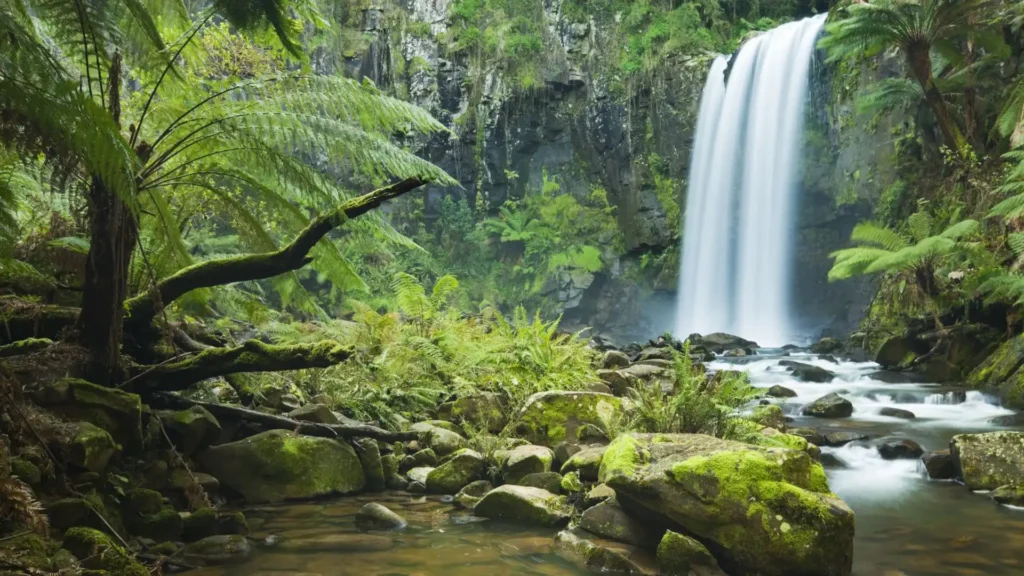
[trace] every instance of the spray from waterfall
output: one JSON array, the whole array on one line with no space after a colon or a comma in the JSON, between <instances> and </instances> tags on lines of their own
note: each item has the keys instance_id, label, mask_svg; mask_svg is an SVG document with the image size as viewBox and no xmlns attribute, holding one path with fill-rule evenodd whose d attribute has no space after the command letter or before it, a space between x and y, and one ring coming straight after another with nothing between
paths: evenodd
<instances>
[{"instance_id":1,"label":"spray from waterfall","mask_svg":"<svg viewBox=\"0 0 1024 576\"><path fill-rule=\"evenodd\" d=\"M825 21L825 14L778 27L743 44L730 66L727 57L718 57L712 64L701 99L688 190L682 244L682 260L677 303L676 334L681 338L691 333L728 332L755 340L762 345L782 345L795 337L791 327L790 303L796 196L799 188L801 146L809 74L816 39Z\"/></svg>"}]
</instances>

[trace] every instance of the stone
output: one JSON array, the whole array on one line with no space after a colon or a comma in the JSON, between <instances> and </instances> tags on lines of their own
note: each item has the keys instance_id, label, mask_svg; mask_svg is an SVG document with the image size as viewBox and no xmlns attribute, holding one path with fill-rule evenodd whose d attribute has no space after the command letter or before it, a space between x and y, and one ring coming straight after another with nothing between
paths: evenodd
<instances>
[{"instance_id":1,"label":"stone","mask_svg":"<svg viewBox=\"0 0 1024 576\"><path fill-rule=\"evenodd\" d=\"M560 532L555 536L554 549L556 554L567 561L584 570L596 574L623 574L633 576L658 576L658 568L655 560L646 552L634 546L597 537L578 527Z\"/></svg>"},{"instance_id":2,"label":"stone","mask_svg":"<svg viewBox=\"0 0 1024 576\"><path fill-rule=\"evenodd\" d=\"M452 415L457 421L463 422L478 429L496 434L500 433L508 423L508 408L503 396L493 392L483 392L459 398L452 405Z\"/></svg>"},{"instance_id":3,"label":"stone","mask_svg":"<svg viewBox=\"0 0 1024 576\"><path fill-rule=\"evenodd\" d=\"M564 498L539 488L511 485L505 485L489 491L475 506L474 514L481 517L527 525L553 527L565 525L569 519L569 510Z\"/></svg>"},{"instance_id":4,"label":"stone","mask_svg":"<svg viewBox=\"0 0 1024 576\"><path fill-rule=\"evenodd\" d=\"M473 510L476 505L482 497L493 489L492 484L486 480L479 480L470 483L461 489L455 497L454 502L457 508Z\"/></svg>"},{"instance_id":5,"label":"stone","mask_svg":"<svg viewBox=\"0 0 1024 576\"><path fill-rule=\"evenodd\" d=\"M1024 486L1020 485L1008 485L997 488L991 492L990 496L993 501L999 504L1014 506L1019 507L1024 507Z\"/></svg>"},{"instance_id":6,"label":"stone","mask_svg":"<svg viewBox=\"0 0 1024 576\"><path fill-rule=\"evenodd\" d=\"M540 488L552 493L557 494L561 493L562 479L562 475L556 472L548 472L530 473L520 478L516 483L517 485L531 487Z\"/></svg>"},{"instance_id":7,"label":"stone","mask_svg":"<svg viewBox=\"0 0 1024 576\"><path fill-rule=\"evenodd\" d=\"M368 526L395 529L404 528L409 524L404 518L380 503L372 502L364 505L359 511L356 516L357 523Z\"/></svg>"},{"instance_id":8,"label":"stone","mask_svg":"<svg viewBox=\"0 0 1024 576\"><path fill-rule=\"evenodd\" d=\"M613 394L624 396L636 385L636 378L618 369L603 369L597 371L598 377L606 384Z\"/></svg>"},{"instance_id":9,"label":"stone","mask_svg":"<svg viewBox=\"0 0 1024 576\"><path fill-rule=\"evenodd\" d=\"M875 362L885 368L894 368L907 366L919 356L928 352L928 343L917 339L900 336L896 336L885 340L875 355Z\"/></svg>"},{"instance_id":10,"label":"stone","mask_svg":"<svg viewBox=\"0 0 1024 576\"><path fill-rule=\"evenodd\" d=\"M524 476L533 473L550 472L554 456L552 450L543 446L527 445L514 448L502 462L502 475L506 483L515 484Z\"/></svg>"},{"instance_id":11,"label":"stone","mask_svg":"<svg viewBox=\"0 0 1024 576\"><path fill-rule=\"evenodd\" d=\"M649 347L643 349L640 353L637 359L638 362L653 360L674 361L674 356L671 348L663 347Z\"/></svg>"},{"instance_id":12,"label":"stone","mask_svg":"<svg viewBox=\"0 0 1024 576\"><path fill-rule=\"evenodd\" d=\"M466 447L466 441L462 436L457 433L447 429L433 425L420 432L420 442L434 451L438 457L444 457Z\"/></svg>"},{"instance_id":13,"label":"stone","mask_svg":"<svg viewBox=\"0 0 1024 576\"><path fill-rule=\"evenodd\" d=\"M882 458L887 460L904 459L916 459L921 457L924 452L923 448L917 443L908 439L883 439L877 446L878 451Z\"/></svg>"},{"instance_id":14,"label":"stone","mask_svg":"<svg viewBox=\"0 0 1024 576\"><path fill-rule=\"evenodd\" d=\"M427 475L425 485L428 493L437 494L454 494L473 481L480 480L486 472L487 465L483 456L477 452L469 449L461 449L453 454L449 459L439 466L431 470Z\"/></svg>"},{"instance_id":15,"label":"stone","mask_svg":"<svg viewBox=\"0 0 1024 576\"><path fill-rule=\"evenodd\" d=\"M194 471L190 472L184 469L179 468L170 473L169 480L170 484L170 488L183 492L187 492L192 488L194 484L198 484L203 490L209 493L217 491L220 487L220 483L218 479L209 474Z\"/></svg>"},{"instance_id":16,"label":"stone","mask_svg":"<svg viewBox=\"0 0 1024 576\"><path fill-rule=\"evenodd\" d=\"M376 440L369 438L355 438L351 440L352 446L355 450L364 471L366 480L365 489L370 492L380 492L386 489L386 477L384 472L380 450Z\"/></svg>"},{"instance_id":17,"label":"stone","mask_svg":"<svg viewBox=\"0 0 1024 576\"><path fill-rule=\"evenodd\" d=\"M666 531L657 548L657 560L662 576L726 576L709 550L694 538L670 530Z\"/></svg>"},{"instance_id":18,"label":"stone","mask_svg":"<svg viewBox=\"0 0 1024 576\"><path fill-rule=\"evenodd\" d=\"M817 354L830 354L838 352L843 348L843 343L838 339L830 337L824 337L809 348L810 352Z\"/></svg>"},{"instance_id":19,"label":"stone","mask_svg":"<svg viewBox=\"0 0 1024 576\"><path fill-rule=\"evenodd\" d=\"M819 445L831 447L839 447L854 442L867 440L868 436L860 432L848 431L827 432L821 437L822 441Z\"/></svg>"},{"instance_id":20,"label":"stone","mask_svg":"<svg viewBox=\"0 0 1024 576\"><path fill-rule=\"evenodd\" d=\"M580 451L575 454L561 466L561 473L566 474L572 472L576 472L583 481L596 481L600 467L601 460L607 447L602 446L586 448Z\"/></svg>"},{"instance_id":21,"label":"stone","mask_svg":"<svg viewBox=\"0 0 1024 576\"><path fill-rule=\"evenodd\" d=\"M339 420L326 405L318 404L308 404L304 406L296 408L287 414L288 417L294 420L322 424L340 424Z\"/></svg>"},{"instance_id":22,"label":"stone","mask_svg":"<svg viewBox=\"0 0 1024 576\"><path fill-rule=\"evenodd\" d=\"M747 349L741 348L734 348L732 349L726 350L723 354L724 357L743 357L747 356L751 354Z\"/></svg>"},{"instance_id":23,"label":"stone","mask_svg":"<svg viewBox=\"0 0 1024 576\"><path fill-rule=\"evenodd\" d=\"M769 576L848 576L852 571L854 514L844 502L830 492L823 468L804 452L789 449L766 448L694 434L621 434L609 446L601 463L600 479L614 489L619 505L645 522L661 524L676 532L692 535L715 551L716 559L731 572Z\"/></svg>"},{"instance_id":24,"label":"stone","mask_svg":"<svg viewBox=\"0 0 1024 576\"><path fill-rule=\"evenodd\" d=\"M399 473L404 473L413 468L420 467L433 467L437 465L438 459L434 451L430 448L426 448L418 451L413 454L406 456L401 460L397 469Z\"/></svg>"},{"instance_id":25,"label":"stone","mask_svg":"<svg viewBox=\"0 0 1024 576\"><path fill-rule=\"evenodd\" d=\"M884 407L880 409L879 414L884 416L905 419L915 419L916 415L912 411L891 407Z\"/></svg>"},{"instance_id":26,"label":"stone","mask_svg":"<svg viewBox=\"0 0 1024 576\"><path fill-rule=\"evenodd\" d=\"M271 430L240 441L213 447L200 454L199 459L205 469L224 485L241 494L248 503L270 503L293 499L302 499L357 492L364 488L366 480L360 461L354 449L346 442L323 438L293 435L291 431Z\"/></svg>"},{"instance_id":27,"label":"stone","mask_svg":"<svg viewBox=\"0 0 1024 576\"><path fill-rule=\"evenodd\" d=\"M164 503L162 494L156 491L143 488L135 488L126 492L122 504L122 510L126 516L157 514L163 507Z\"/></svg>"},{"instance_id":28,"label":"stone","mask_svg":"<svg viewBox=\"0 0 1024 576\"><path fill-rule=\"evenodd\" d=\"M172 541L180 540L183 532L183 519L174 508L167 507L155 514L143 516L130 521L126 518L126 522L130 525L133 533L140 537L149 538L157 542Z\"/></svg>"},{"instance_id":29,"label":"stone","mask_svg":"<svg viewBox=\"0 0 1024 576\"><path fill-rule=\"evenodd\" d=\"M809 428L790 428L786 431L790 434L798 436L803 438L810 443L820 446L826 445L824 437L817 431Z\"/></svg>"},{"instance_id":30,"label":"stone","mask_svg":"<svg viewBox=\"0 0 1024 576\"><path fill-rule=\"evenodd\" d=\"M748 419L762 426L768 427L780 430L785 428L785 416L780 406L776 405L758 405L748 417Z\"/></svg>"},{"instance_id":31,"label":"stone","mask_svg":"<svg viewBox=\"0 0 1024 576\"><path fill-rule=\"evenodd\" d=\"M587 391L597 393L608 394L612 394L613 392L612 388L607 384L603 382L595 382L587 385Z\"/></svg>"},{"instance_id":32,"label":"stone","mask_svg":"<svg viewBox=\"0 0 1024 576\"><path fill-rule=\"evenodd\" d=\"M425 490L428 476L434 469L433 467L417 467L408 471L407 476L409 481L423 484Z\"/></svg>"},{"instance_id":33,"label":"stone","mask_svg":"<svg viewBox=\"0 0 1024 576\"><path fill-rule=\"evenodd\" d=\"M1024 427L1024 412L1014 414L995 417L988 420L988 423L998 426L1013 427Z\"/></svg>"},{"instance_id":34,"label":"stone","mask_svg":"<svg viewBox=\"0 0 1024 576\"><path fill-rule=\"evenodd\" d=\"M691 342L691 346L702 346L708 350L719 355L729 349L739 348L743 349L759 347L756 342L750 341L737 336L721 333L714 333L703 336L697 335L692 335L687 339Z\"/></svg>"},{"instance_id":35,"label":"stone","mask_svg":"<svg viewBox=\"0 0 1024 576\"><path fill-rule=\"evenodd\" d=\"M98 506L103 513L102 502L90 502L83 498L65 498L49 503L45 508L51 527L61 531L77 526L91 527L98 529L106 529L93 511L93 506Z\"/></svg>"},{"instance_id":36,"label":"stone","mask_svg":"<svg viewBox=\"0 0 1024 576\"><path fill-rule=\"evenodd\" d=\"M190 456L218 441L222 431L220 424L214 416L201 406L194 406L188 409L176 412L160 412L158 415L169 438L179 452L186 456Z\"/></svg>"},{"instance_id":37,"label":"stone","mask_svg":"<svg viewBox=\"0 0 1024 576\"><path fill-rule=\"evenodd\" d=\"M648 548L656 547L662 536L663 531L630 515L620 507L615 498L611 497L596 505L585 510L581 516L579 526L591 533L610 539Z\"/></svg>"},{"instance_id":38,"label":"stone","mask_svg":"<svg viewBox=\"0 0 1024 576\"><path fill-rule=\"evenodd\" d=\"M957 470L957 476L970 490L993 490L1001 486L1024 484L1024 433L1004 431L979 434L962 434L953 437L950 443L950 449L954 464Z\"/></svg>"},{"instance_id":39,"label":"stone","mask_svg":"<svg viewBox=\"0 0 1024 576\"><path fill-rule=\"evenodd\" d=\"M162 460L153 460L146 463L142 471L142 487L157 490L161 490L165 488L168 482L168 465L166 461Z\"/></svg>"},{"instance_id":40,"label":"stone","mask_svg":"<svg viewBox=\"0 0 1024 576\"><path fill-rule=\"evenodd\" d=\"M75 527L66 531L62 544L63 548L70 552L81 561L82 567L91 570L103 571L112 575L123 576L149 576L149 570L134 560L132 555L119 546L109 537L98 530L82 527Z\"/></svg>"},{"instance_id":41,"label":"stone","mask_svg":"<svg viewBox=\"0 0 1024 576\"><path fill-rule=\"evenodd\" d=\"M219 534L234 535L248 535L250 531L244 512L240 512L218 514L217 522Z\"/></svg>"},{"instance_id":42,"label":"stone","mask_svg":"<svg viewBox=\"0 0 1024 576\"><path fill-rule=\"evenodd\" d=\"M779 385L772 385L766 393L767 396L779 398L789 398L796 397L797 393L793 390L789 388Z\"/></svg>"},{"instance_id":43,"label":"stone","mask_svg":"<svg viewBox=\"0 0 1024 576\"><path fill-rule=\"evenodd\" d=\"M805 406L801 411L804 415L822 418L842 418L851 416L853 412L853 406L851 402L835 393L830 393L816 400Z\"/></svg>"},{"instance_id":44,"label":"stone","mask_svg":"<svg viewBox=\"0 0 1024 576\"><path fill-rule=\"evenodd\" d=\"M994 351L969 373L966 380L969 387L976 389L990 389L996 391L1006 407L1016 409L1024 409L1024 372L1022 368L1024 364L1024 334L1020 334L1000 344Z\"/></svg>"},{"instance_id":45,"label":"stone","mask_svg":"<svg viewBox=\"0 0 1024 576\"><path fill-rule=\"evenodd\" d=\"M42 472L38 466L26 458L22 457L17 457L10 460L11 474L31 486L36 486L42 482Z\"/></svg>"},{"instance_id":46,"label":"stone","mask_svg":"<svg viewBox=\"0 0 1024 576\"><path fill-rule=\"evenodd\" d=\"M603 426L603 422L613 420L621 413L621 399L610 395L591 392L576 392L550 391L535 394L529 397L517 416L521 435L535 445L554 446L563 441L578 439L577 433L582 426L587 424L599 427Z\"/></svg>"},{"instance_id":47,"label":"stone","mask_svg":"<svg viewBox=\"0 0 1024 576\"><path fill-rule=\"evenodd\" d=\"M97 473L101 473L106 470L107 466L113 455L119 451L119 446L107 431L88 422L81 422L73 425L72 439L68 449L67 461L80 468Z\"/></svg>"},{"instance_id":48,"label":"stone","mask_svg":"<svg viewBox=\"0 0 1024 576\"><path fill-rule=\"evenodd\" d=\"M601 483L593 487L586 495L584 501L585 506L589 508L615 496L615 491L605 484Z\"/></svg>"},{"instance_id":49,"label":"stone","mask_svg":"<svg viewBox=\"0 0 1024 576\"><path fill-rule=\"evenodd\" d=\"M945 450L933 451L924 454L921 459L929 478L937 480L951 480L956 478L957 472L949 449Z\"/></svg>"},{"instance_id":50,"label":"stone","mask_svg":"<svg viewBox=\"0 0 1024 576\"><path fill-rule=\"evenodd\" d=\"M809 364L788 360L779 361L779 366L785 367L792 372L792 375L797 379L804 382L821 383L826 383L830 382L835 378L835 374L828 370Z\"/></svg>"},{"instance_id":51,"label":"stone","mask_svg":"<svg viewBox=\"0 0 1024 576\"><path fill-rule=\"evenodd\" d=\"M602 358L601 364L604 369L614 369L629 366L631 362L629 356L622 352L617 350L608 350Z\"/></svg>"},{"instance_id":52,"label":"stone","mask_svg":"<svg viewBox=\"0 0 1024 576\"><path fill-rule=\"evenodd\" d=\"M427 421L418 422L409 426L409 430L421 434L428 432L433 428L440 428L461 436L463 436L464 432L456 423L443 420L425 420Z\"/></svg>"},{"instance_id":53,"label":"stone","mask_svg":"<svg viewBox=\"0 0 1024 576\"><path fill-rule=\"evenodd\" d=\"M246 538L240 535L218 535L208 537L188 545L183 552L184 559L193 564L214 566L219 565L230 565L244 563L250 556L252 552L251 546Z\"/></svg>"},{"instance_id":54,"label":"stone","mask_svg":"<svg viewBox=\"0 0 1024 576\"><path fill-rule=\"evenodd\" d=\"M212 508L203 508L183 517L182 539L186 542L195 542L211 536L216 536L219 532L218 516L216 511Z\"/></svg>"},{"instance_id":55,"label":"stone","mask_svg":"<svg viewBox=\"0 0 1024 576\"><path fill-rule=\"evenodd\" d=\"M142 423L142 405L139 395L124 392L116 388L109 388L78 379L63 379L45 384L31 396L37 405L72 420L80 420L88 422L108 432L115 441L130 451L141 450L143 446Z\"/></svg>"},{"instance_id":56,"label":"stone","mask_svg":"<svg viewBox=\"0 0 1024 576\"><path fill-rule=\"evenodd\" d=\"M574 455L584 448L578 444L566 442L562 442L554 447L554 466L559 468L563 465Z\"/></svg>"}]
</instances>

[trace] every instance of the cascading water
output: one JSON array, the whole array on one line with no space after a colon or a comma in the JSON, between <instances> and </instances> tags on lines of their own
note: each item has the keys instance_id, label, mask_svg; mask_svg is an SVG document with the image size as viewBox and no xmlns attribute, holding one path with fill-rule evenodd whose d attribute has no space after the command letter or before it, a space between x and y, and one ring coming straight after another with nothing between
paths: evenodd
<instances>
[{"instance_id":1,"label":"cascading water","mask_svg":"<svg viewBox=\"0 0 1024 576\"><path fill-rule=\"evenodd\" d=\"M693 332L725 331L756 340L762 345L783 344L792 339L789 308L794 210L809 71L817 37L825 21L825 14L779 27L745 43L735 57L726 83L727 57L719 57L713 63L702 94L686 204L679 294L677 305L676 334L681 337Z\"/></svg>"}]
</instances>

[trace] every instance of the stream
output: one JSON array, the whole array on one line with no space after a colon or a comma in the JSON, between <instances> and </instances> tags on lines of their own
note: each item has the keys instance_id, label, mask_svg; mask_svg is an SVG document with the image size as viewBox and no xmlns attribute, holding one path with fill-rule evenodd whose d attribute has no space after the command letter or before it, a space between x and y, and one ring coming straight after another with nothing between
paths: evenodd
<instances>
[{"instance_id":1,"label":"stream","mask_svg":"<svg viewBox=\"0 0 1024 576\"><path fill-rule=\"evenodd\" d=\"M897 373L880 374L875 363L832 362L797 352L785 359L780 350L761 350L758 356L713 362L710 369L747 370L755 387L785 386L798 393L781 404L793 427L813 428L821 433L843 431L863 433L873 439L822 450L832 489L856 512L855 576L1018 576L1024 573L1024 511L997 505L955 483L929 480L919 468L919 460L883 460L871 441L884 437L909 438L928 450L947 448L950 438L957 433L1004 429L987 422L992 418L1013 413L983 394L923 383L903 382ZM474 518L438 497L389 492L307 504L246 509L255 542L271 538L272 546L258 545L246 565L190 571L189 576L334 576L339 575L414 576L573 576L585 573L551 553L553 529L525 529ZM355 526L355 515L363 503L379 501L408 519L410 525L401 532L368 532ZM854 416L843 419L819 419L800 416L800 407L830 392L839 392L854 404ZM837 374L831 383L801 383L777 363L788 358L822 367ZM895 407L914 412L916 419L907 420L879 415L882 407Z\"/></svg>"}]
</instances>

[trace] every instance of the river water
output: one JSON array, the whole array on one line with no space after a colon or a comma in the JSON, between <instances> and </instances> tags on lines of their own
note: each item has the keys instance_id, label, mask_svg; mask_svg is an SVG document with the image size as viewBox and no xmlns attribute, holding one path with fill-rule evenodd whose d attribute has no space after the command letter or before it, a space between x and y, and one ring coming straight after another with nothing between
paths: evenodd
<instances>
[{"instance_id":1,"label":"river water","mask_svg":"<svg viewBox=\"0 0 1024 576\"><path fill-rule=\"evenodd\" d=\"M1003 429L988 423L991 418L1012 413L982 394L957 392L948 387L905 381L893 374L879 375L875 363L831 362L800 353L783 359L781 351L761 350L767 354L711 364L710 369L747 370L754 385L763 389L779 383L798 393L781 404L795 427L814 428L820 432L857 431L873 439L824 450L831 487L856 512L855 576L1024 576L1024 511L999 506L955 483L927 480L915 460L882 460L872 441L884 437L910 438L928 450L946 448L953 434ZM578 576L585 573L551 553L553 530L523 528L477 520L436 497L389 492L308 504L250 509L246 511L257 543L271 536L272 546L258 545L246 565L189 572L190 576L479 576ZM401 532L366 532L356 527L354 517L360 506L369 501L381 502L406 517L410 526ZM839 392L855 405L853 417L843 419L818 419L799 416L800 407L830 392ZM787 358L823 367L837 374L832 383L798 383L778 362ZM917 418L906 420L879 415L879 409L887 406L910 410Z\"/></svg>"}]
</instances>

